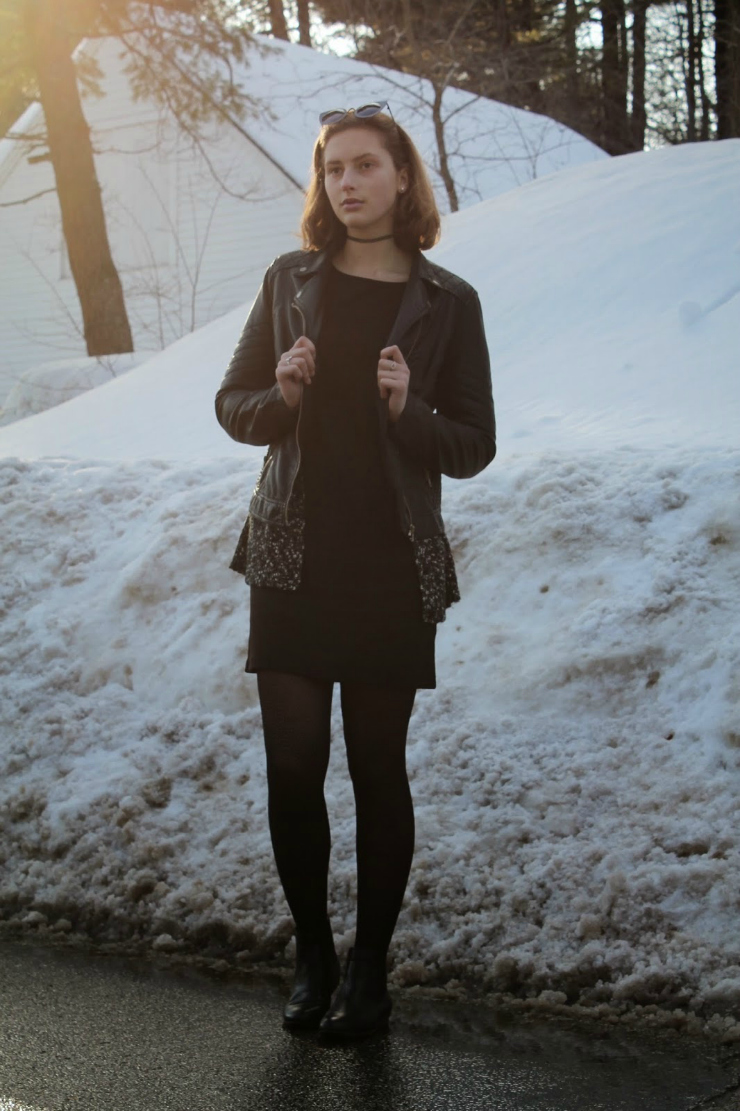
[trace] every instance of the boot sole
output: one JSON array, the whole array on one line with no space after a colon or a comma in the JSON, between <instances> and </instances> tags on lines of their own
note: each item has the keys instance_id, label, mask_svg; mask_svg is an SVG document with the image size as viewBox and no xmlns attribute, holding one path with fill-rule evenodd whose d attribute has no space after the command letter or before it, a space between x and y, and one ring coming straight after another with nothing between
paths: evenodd
<instances>
[{"instance_id":1,"label":"boot sole","mask_svg":"<svg viewBox=\"0 0 740 1111\"><path fill-rule=\"evenodd\" d=\"M326 1010L322 1011L310 1016L298 1016L294 1018L289 1018L284 1015L282 1024L284 1029L317 1029L321 1021L329 1009L328 1004Z\"/></svg>"},{"instance_id":2,"label":"boot sole","mask_svg":"<svg viewBox=\"0 0 740 1111\"><path fill-rule=\"evenodd\" d=\"M342 1040L347 1040L363 1038L382 1033L388 1033L389 1027L390 1012L371 1026L359 1028L325 1027L318 1030L321 1036Z\"/></svg>"},{"instance_id":3,"label":"boot sole","mask_svg":"<svg viewBox=\"0 0 740 1111\"><path fill-rule=\"evenodd\" d=\"M331 1006L331 995L322 1006L308 1014L303 1014L299 1013L294 1016L288 1016L283 1013L283 1027L287 1028L310 1029L317 1028L322 1020L329 1010Z\"/></svg>"}]
</instances>

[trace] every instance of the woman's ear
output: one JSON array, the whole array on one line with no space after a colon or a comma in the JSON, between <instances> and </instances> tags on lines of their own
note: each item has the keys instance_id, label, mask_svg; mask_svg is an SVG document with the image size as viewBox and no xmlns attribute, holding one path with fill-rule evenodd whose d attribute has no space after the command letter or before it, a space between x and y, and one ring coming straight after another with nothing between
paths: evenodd
<instances>
[{"instance_id":1,"label":"woman's ear","mask_svg":"<svg viewBox=\"0 0 740 1111\"><path fill-rule=\"evenodd\" d=\"M409 179L407 167L403 167L399 172L399 179L398 186L399 192L406 192L408 189Z\"/></svg>"}]
</instances>

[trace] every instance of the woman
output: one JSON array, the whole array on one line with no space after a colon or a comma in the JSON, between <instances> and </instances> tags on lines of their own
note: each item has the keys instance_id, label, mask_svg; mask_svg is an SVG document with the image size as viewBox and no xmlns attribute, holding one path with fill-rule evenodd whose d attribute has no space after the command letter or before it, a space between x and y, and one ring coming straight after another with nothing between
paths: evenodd
<instances>
[{"instance_id":1,"label":"woman","mask_svg":"<svg viewBox=\"0 0 740 1111\"><path fill-rule=\"evenodd\" d=\"M246 671L257 674L266 752L269 826L277 868L296 927L297 964L293 991L283 1013L286 1027L317 1027L331 1037L359 1037L386 1028L391 1006L386 984L386 958L408 879L414 847L414 815L405 762L407 730L417 688L435 688L435 628L459 593L441 513L441 474L462 478L478 474L495 455L495 430L488 356L479 301L472 287L422 256L439 237L439 216L421 157L406 132L377 104L322 114L302 223L304 250L280 256L269 267L215 401L218 419L232 439L269 446L232 565L250 584L250 634ZM339 682L347 758L356 802L357 930L342 977L326 910L330 831L323 790L330 750L330 714L334 682Z\"/></svg>"}]
</instances>

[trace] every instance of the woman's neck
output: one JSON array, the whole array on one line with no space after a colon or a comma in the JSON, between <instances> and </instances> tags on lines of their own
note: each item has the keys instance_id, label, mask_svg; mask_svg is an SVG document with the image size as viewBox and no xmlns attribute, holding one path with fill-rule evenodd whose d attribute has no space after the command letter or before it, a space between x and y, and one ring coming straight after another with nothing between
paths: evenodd
<instances>
[{"instance_id":1,"label":"woman's neck","mask_svg":"<svg viewBox=\"0 0 740 1111\"><path fill-rule=\"evenodd\" d=\"M408 279L411 267L411 256L400 249L392 239L375 242L359 242L347 239L333 258L334 266L341 271L355 276L373 278L377 280L396 281L404 281Z\"/></svg>"}]
</instances>

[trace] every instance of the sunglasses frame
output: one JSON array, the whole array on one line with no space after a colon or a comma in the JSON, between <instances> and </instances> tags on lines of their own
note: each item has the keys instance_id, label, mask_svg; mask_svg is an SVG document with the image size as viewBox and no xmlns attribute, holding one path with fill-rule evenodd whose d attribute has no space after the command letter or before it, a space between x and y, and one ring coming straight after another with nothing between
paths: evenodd
<instances>
[{"instance_id":1,"label":"sunglasses frame","mask_svg":"<svg viewBox=\"0 0 740 1111\"><path fill-rule=\"evenodd\" d=\"M351 112L357 119L366 119L380 113L387 108L392 119L394 119L389 103L371 102L356 108L333 109L320 113L319 120L321 126L328 126L342 122ZM367 109L373 109L368 112Z\"/></svg>"}]
</instances>

